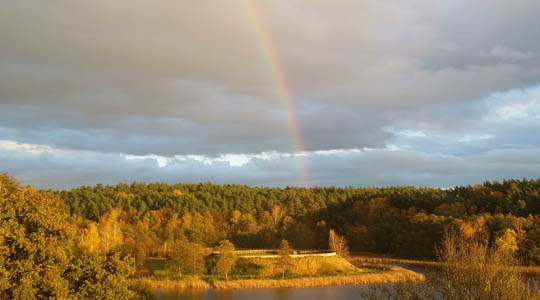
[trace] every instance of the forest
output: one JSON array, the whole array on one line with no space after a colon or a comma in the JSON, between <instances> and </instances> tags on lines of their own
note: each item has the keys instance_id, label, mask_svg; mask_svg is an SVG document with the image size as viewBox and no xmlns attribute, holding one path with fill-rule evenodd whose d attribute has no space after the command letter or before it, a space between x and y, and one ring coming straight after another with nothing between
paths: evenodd
<instances>
[{"instance_id":1,"label":"forest","mask_svg":"<svg viewBox=\"0 0 540 300\"><path fill-rule=\"evenodd\" d=\"M328 235L330 228L345 237L351 250L394 255L402 258L433 259L435 246L439 243L446 228L463 226L467 224L479 224L487 229L490 243L511 243L516 249L516 254L524 265L540 265L540 180L512 180L486 182L481 185L455 187L450 189L419 187L366 187L362 188L314 187L310 188L288 187L284 188L254 187L239 185L141 183L87 186L65 191L46 191L49 195L60 198L66 205L70 215L82 229L81 238L85 244L101 245L103 251L114 248L135 257L137 265L143 269L147 257L167 257L178 240L214 248L221 240L229 240L238 248L277 248L281 240L287 240L294 249L328 249ZM91 240L102 239L101 244Z\"/></svg>"},{"instance_id":2,"label":"forest","mask_svg":"<svg viewBox=\"0 0 540 300\"><path fill-rule=\"evenodd\" d=\"M508 250L523 265L540 265L540 180L508 180L447 189L419 187L344 187L283 188L253 187L238 185L142 183L84 186L70 190L38 190L21 184L7 174L0 174L0 299L36 299L47 298L70 299L152 299L138 279L159 275L158 268L169 274L172 279L189 274L211 276L245 276L253 273L253 264L237 264L233 249L278 249L284 253L302 249L334 249L329 243L336 237L348 242L349 250L428 260L436 258L436 250L448 230L455 230L466 236L481 231L486 233L486 245ZM269 276L286 277L286 269ZM215 258L208 255L217 250ZM279 255L286 261L288 254ZM156 269L155 263L163 265Z\"/></svg>"}]
</instances>

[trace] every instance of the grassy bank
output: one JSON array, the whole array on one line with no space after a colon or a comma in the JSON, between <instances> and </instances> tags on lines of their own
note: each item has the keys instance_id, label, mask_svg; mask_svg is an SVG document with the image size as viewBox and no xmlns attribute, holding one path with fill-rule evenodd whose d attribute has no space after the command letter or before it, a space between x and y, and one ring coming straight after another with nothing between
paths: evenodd
<instances>
[{"instance_id":1,"label":"grassy bank","mask_svg":"<svg viewBox=\"0 0 540 300\"><path fill-rule=\"evenodd\" d=\"M291 259L290 264L286 266L285 277L289 279L299 277L315 277L345 275L355 275L364 273L378 271L374 269L360 268L356 267L346 260L338 256L305 256ZM228 276L232 279L280 279L284 274L284 267L279 259L273 258L251 257L241 257L236 262ZM147 260L147 264L148 272L142 276L146 278L148 274L160 280L177 279L177 274L167 269L165 259L161 258L152 258ZM216 275L203 275L199 276L207 281L219 279L224 279Z\"/></svg>"},{"instance_id":2,"label":"grassy bank","mask_svg":"<svg viewBox=\"0 0 540 300\"><path fill-rule=\"evenodd\" d=\"M251 288L281 288L325 286L336 285L365 284L390 283L420 281L424 280L424 276L420 274L395 266L387 266L385 270L378 272L370 272L347 275L328 276L318 277L305 277L290 279L264 279L220 280L206 281L196 278L173 280L157 280L153 278L142 278L141 280L145 286L151 289L205 289L209 288L226 289Z\"/></svg>"},{"instance_id":3,"label":"grassy bank","mask_svg":"<svg viewBox=\"0 0 540 300\"><path fill-rule=\"evenodd\" d=\"M140 279L145 286L151 289L193 289L222 288L268 288L291 287L305 287L338 285L361 284L389 283L424 280L424 276L397 266L367 265L356 266L347 260L335 255L333 256L313 256L299 257L292 259L284 272L281 259L256 257L243 257L239 258L229 275L229 281L222 276L209 274L205 275L180 277L174 275L164 268L165 264L163 260L153 259L148 262L153 269L153 276Z\"/></svg>"}]
</instances>

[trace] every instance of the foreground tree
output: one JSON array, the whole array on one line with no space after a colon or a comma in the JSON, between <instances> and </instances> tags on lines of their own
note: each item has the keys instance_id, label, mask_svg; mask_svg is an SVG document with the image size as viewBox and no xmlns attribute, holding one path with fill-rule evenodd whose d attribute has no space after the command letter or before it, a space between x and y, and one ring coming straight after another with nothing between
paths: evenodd
<instances>
[{"instance_id":1,"label":"foreground tree","mask_svg":"<svg viewBox=\"0 0 540 300\"><path fill-rule=\"evenodd\" d=\"M329 232L329 242L328 240L330 250L336 252L336 254L344 258L348 257L349 255L349 251L348 244L344 236L336 234L334 230L331 229Z\"/></svg>"},{"instance_id":2,"label":"foreground tree","mask_svg":"<svg viewBox=\"0 0 540 300\"><path fill-rule=\"evenodd\" d=\"M40 193L30 187L22 187L12 178L6 174L0 174L0 299L144 299L146 296L128 282L127 277L131 276L134 270L132 260L115 255L105 257L78 245L77 227L70 223L62 202L46 193Z\"/></svg>"},{"instance_id":3,"label":"foreground tree","mask_svg":"<svg viewBox=\"0 0 540 300\"><path fill-rule=\"evenodd\" d=\"M235 252L235 247L230 241L226 240L222 240L216 249L217 253L217 257L216 261L215 272L220 275L224 275L227 281L228 279L228 274L234 265L237 259L237 256Z\"/></svg>"}]
</instances>

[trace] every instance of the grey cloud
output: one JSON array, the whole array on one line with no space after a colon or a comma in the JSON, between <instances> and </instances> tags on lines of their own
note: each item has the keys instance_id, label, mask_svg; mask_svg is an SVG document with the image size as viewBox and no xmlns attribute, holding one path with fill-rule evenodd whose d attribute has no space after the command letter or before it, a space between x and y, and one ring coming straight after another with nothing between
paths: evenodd
<instances>
[{"instance_id":1,"label":"grey cloud","mask_svg":"<svg viewBox=\"0 0 540 300\"><path fill-rule=\"evenodd\" d=\"M76 2L70 1L0 1L0 118L0 138L82 151L102 152L103 158L118 161L118 153L141 155L157 154L171 157L178 154L200 154L214 157L226 153L292 152L287 116L282 106L269 63L245 1L212 2L162 1L158 3L138 0ZM278 58L291 92L296 101L299 123L303 128L306 150L381 148L394 143L411 152L405 159L419 162L443 155L457 164L476 155L486 155L496 150L538 149L540 142L535 131L539 122L532 117L519 121L486 120L485 115L493 93L540 85L540 17L540 2L532 0L477 2L389 1L344 1L302 0L257 2L264 22L272 49ZM285 171L267 177L268 161L254 161L234 174L250 182L243 174L257 175L279 186L290 179ZM347 171L360 156L353 156L319 162L310 159L310 164L331 169L334 162ZM385 160L366 151L359 163L375 170ZM427 138L403 137L387 128L419 130L430 134ZM460 142L459 138L468 135L490 135L490 139ZM155 180L175 172L163 169L149 171ZM395 182L390 168L387 175L379 175L377 182ZM428 182L431 171L410 171ZM356 172L336 176L352 184ZM417 167L394 161L405 173ZM148 171L150 162L128 162ZM210 172L225 167L216 165L200 169ZM317 181L333 183L325 173ZM190 178L204 180L202 172ZM117 170L125 170L122 162Z\"/></svg>"}]
</instances>

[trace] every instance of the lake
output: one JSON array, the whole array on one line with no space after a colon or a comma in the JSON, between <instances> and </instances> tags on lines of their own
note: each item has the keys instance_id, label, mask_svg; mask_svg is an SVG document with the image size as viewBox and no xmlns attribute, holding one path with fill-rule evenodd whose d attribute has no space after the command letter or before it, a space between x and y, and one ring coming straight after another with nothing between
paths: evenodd
<instances>
[{"instance_id":1,"label":"lake","mask_svg":"<svg viewBox=\"0 0 540 300\"><path fill-rule=\"evenodd\" d=\"M276 288L254 289L218 289L196 290L155 290L154 293L159 300L307 300L305 299L314 300L336 299L345 300L355 300L362 299L361 294L369 290L367 285L347 285L345 286L329 286L317 287L295 288Z\"/></svg>"}]
</instances>

